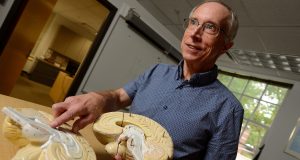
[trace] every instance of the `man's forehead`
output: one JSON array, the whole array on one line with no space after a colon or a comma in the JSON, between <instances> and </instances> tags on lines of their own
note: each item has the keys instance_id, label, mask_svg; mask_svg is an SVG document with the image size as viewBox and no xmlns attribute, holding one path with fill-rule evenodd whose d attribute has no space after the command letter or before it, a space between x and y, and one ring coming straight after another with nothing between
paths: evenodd
<instances>
[{"instance_id":1,"label":"man's forehead","mask_svg":"<svg viewBox=\"0 0 300 160\"><path fill-rule=\"evenodd\" d=\"M229 16L230 14L230 13L229 9L220 3L216 2L207 2L202 4L196 8L192 15L195 16L196 16L200 13L204 12L212 15L215 17L220 17L221 19Z\"/></svg>"}]
</instances>

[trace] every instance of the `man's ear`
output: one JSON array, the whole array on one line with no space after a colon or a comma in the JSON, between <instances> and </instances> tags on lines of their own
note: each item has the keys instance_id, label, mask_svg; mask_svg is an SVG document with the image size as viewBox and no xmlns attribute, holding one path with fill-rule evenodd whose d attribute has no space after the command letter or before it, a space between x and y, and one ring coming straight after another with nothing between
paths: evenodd
<instances>
[{"instance_id":1,"label":"man's ear","mask_svg":"<svg viewBox=\"0 0 300 160\"><path fill-rule=\"evenodd\" d=\"M228 43L224 42L226 43L223 48L222 53L224 53L228 51L233 45L234 44L231 40L231 42L226 42Z\"/></svg>"}]
</instances>

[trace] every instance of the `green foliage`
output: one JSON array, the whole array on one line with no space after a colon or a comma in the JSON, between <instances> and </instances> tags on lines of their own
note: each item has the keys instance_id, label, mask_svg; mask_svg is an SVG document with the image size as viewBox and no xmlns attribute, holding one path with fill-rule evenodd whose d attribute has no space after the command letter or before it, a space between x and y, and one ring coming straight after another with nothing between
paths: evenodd
<instances>
[{"instance_id":1,"label":"green foliage","mask_svg":"<svg viewBox=\"0 0 300 160\"><path fill-rule=\"evenodd\" d=\"M232 76L230 76L223 74L219 74L218 77L219 80L226 86L229 84L232 78Z\"/></svg>"},{"instance_id":2,"label":"green foliage","mask_svg":"<svg viewBox=\"0 0 300 160\"><path fill-rule=\"evenodd\" d=\"M272 123L277 113L279 106L269 103L262 101L261 101L259 106L255 112L253 118L254 121L260 124L265 125L269 127Z\"/></svg>"},{"instance_id":3,"label":"green foliage","mask_svg":"<svg viewBox=\"0 0 300 160\"><path fill-rule=\"evenodd\" d=\"M264 83L251 80L248 84L245 91L245 94L255 98L259 98L261 97L266 86L266 84Z\"/></svg>"},{"instance_id":4,"label":"green foliage","mask_svg":"<svg viewBox=\"0 0 300 160\"><path fill-rule=\"evenodd\" d=\"M244 117L250 119L252 114L253 113L255 108L256 108L258 104L258 100L257 99L246 96L243 96L240 101L244 108Z\"/></svg>"},{"instance_id":5,"label":"green foliage","mask_svg":"<svg viewBox=\"0 0 300 160\"><path fill-rule=\"evenodd\" d=\"M248 80L234 77L231 82L229 86L229 89L232 91L239 93L243 93L243 91L246 86Z\"/></svg>"},{"instance_id":6,"label":"green foliage","mask_svg":"<svg viewBox=\"0 0 300 160\"><path fill-rule=\"evenodd\" d=\"M288 89L286 88L284 88L272 85L268 85L268 86L265 93L264 94L262 98L262 100L273 103L274 104L281 104L286 94Z\"/></svg>"}]
</instances>

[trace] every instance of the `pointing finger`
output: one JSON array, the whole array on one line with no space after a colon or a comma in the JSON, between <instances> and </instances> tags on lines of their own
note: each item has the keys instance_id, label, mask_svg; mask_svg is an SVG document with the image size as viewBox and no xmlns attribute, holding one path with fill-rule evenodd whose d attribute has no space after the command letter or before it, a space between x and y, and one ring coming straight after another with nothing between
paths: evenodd
<instances>
[{"instance_id":1,"label":"pointing finger","mask_svg":"<svg viewBox=\"0 0 300 160\"><path fill-rule=\"evenodd\" d=\"M73 110L69 109L70 110L67 110L53 120L50 124L50 126L54 128L59 126L68 121L76 117L77 116L75 112Z\"/></svg>"}]
</instances>

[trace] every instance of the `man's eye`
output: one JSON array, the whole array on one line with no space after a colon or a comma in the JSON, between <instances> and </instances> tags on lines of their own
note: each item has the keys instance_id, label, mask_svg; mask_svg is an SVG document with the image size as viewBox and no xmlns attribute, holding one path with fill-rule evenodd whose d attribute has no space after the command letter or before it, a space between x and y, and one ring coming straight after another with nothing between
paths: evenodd
<instances>
[{"instance_id":1,"label":"man's eye","mask_svg":"<svg viewBox=\"0 0 300 160\"><path fill-rule=\"evenodd\" d=\"M191 25L198 25L198 21L194 19L191 19L190 22Z\"/></svg>"},{"instance_id":2,"label":"man's eye","mask_svg":"<svg viewBox=\"0 0 300 160\"><path fill-rule=\"evenodd\" d=\"M208 30L213 31L217 31L217 28L214 24L210 23L206 23L204 26L205 29Z\"/></svg>"}]
</instances>

